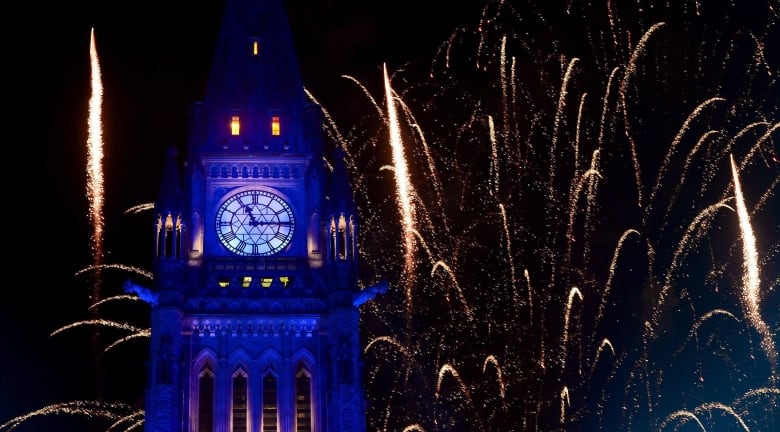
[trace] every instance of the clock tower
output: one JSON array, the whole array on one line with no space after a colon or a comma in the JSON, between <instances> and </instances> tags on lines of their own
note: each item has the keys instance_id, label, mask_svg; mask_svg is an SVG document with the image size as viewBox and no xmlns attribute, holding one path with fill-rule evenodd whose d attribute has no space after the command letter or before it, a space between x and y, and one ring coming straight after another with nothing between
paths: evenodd
<instances>
[{"instance_id":1,"label":"clock tower","mask_svg":"<svg viewBox=\"0 0 780 432\"><path fill-rule=\"evenodd\" d=\"M305 95L283 0L227 0L204 100L193 107L186 155L171 150L154 210L153 237L154 284L151 293L151 336L145 400L145 432L333 432L366 431L358 307L362 298L357 281L357 216L342 154L323 153L322 110Z\"/></svg>"}]
</instances>

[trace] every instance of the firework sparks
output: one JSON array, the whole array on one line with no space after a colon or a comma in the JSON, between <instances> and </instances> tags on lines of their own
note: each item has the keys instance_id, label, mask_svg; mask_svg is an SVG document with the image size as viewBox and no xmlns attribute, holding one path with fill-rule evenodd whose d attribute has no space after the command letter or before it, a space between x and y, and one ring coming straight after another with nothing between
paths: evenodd
<instances>
[{"instance_id":1,"label":"firework sparks","mask_svg":"<svg viewBox=\"0 0 780 432\"><path fill-rule=\"evenodd\" d=\"M760 310L760 282L756 240L749 218L736 165L732 154L730 158L737 212L742 239L744 263L743 288L742 301L746 311L747 317L753 326L762 336L761 344L771 363L775 374L777 366L777 354L773 339L773 332L762 318Z\"/></svg>"},{"instance_id":2,"label":"firework sparks","mask_svg":"<svg viewBox=\"0 0 780 432\"><path fill-rule=\"evenodd\" d=\"M102 166L103 154L102 119L102 104L103 90L99 58L98 59L94 27L91 31L90 46L91 84L91 96L89 100L88 132L87 145L87 194L90 203L89 214L93 226L92 241L93 258L95 266L101 266L103 258L103 240L104 220L103 213L104 195ZM100 296L100 284L95 282L91 300L96 301Z\"/></svg>"},{"instance_id":3,"label":"firework sparks","mask_svg":"<svg viewBox=\"0 0 780 432\"><path fill-rule=\"evenodd\" d=\"M391 87L386 65L384 69L384 81L387 109L387 116L390 138L389 142L392 148L392 155L397 191L397 200L402 221L405 251L404 253L406 266L405 271L411 274L414 264L414 237L413 232L416 228L415 224L414 207L411 201L413 190L408 172L397 112L395 105L395 96ZM407 297L408 303L411 308L411 282L407 286Z\"/></svg>"}]
</instances>

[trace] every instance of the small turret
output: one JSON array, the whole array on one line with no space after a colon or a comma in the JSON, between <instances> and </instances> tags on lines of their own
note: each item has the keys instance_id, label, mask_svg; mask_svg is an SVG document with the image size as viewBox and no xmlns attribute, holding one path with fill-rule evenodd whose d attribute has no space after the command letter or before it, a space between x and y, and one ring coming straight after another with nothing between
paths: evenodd
<instances>
[{"instance_id":1,"label":"small turret","mask_svg":"<svg viewBox=\"0 0 780 432\"><path fill-rule=\"evenodd\" d=\"M184 222L182 217L183 211L182 189L177 157L179 152L172 146L168 151L167 159L163 174L162 185L154 207L156 220L154 228L155 232L155 252L154 256L156 260L165 259L181 259L184 250L183 245Z\"/></svg>"}]
</instances>

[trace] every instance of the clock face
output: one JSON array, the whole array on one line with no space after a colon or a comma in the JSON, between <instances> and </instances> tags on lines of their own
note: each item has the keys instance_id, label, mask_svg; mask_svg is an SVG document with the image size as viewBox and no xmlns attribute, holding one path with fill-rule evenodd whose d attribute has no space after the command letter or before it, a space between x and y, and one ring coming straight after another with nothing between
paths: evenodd
<instances>
[{"instance_id":1,"label":"clock face","mask_svg":"<svg viewBox=\"0 0 780 432\"><path fill-rule=\"evenodd\" d=\"M245 190L229 197L219 208L216 215L216 228L219 239L224 246L235 254L246 256L265 256L274 254L280 251L290 243L294 230L294 215L289 205L280 197L270 192L263 190Z\"/></svg>"}]
</instances>

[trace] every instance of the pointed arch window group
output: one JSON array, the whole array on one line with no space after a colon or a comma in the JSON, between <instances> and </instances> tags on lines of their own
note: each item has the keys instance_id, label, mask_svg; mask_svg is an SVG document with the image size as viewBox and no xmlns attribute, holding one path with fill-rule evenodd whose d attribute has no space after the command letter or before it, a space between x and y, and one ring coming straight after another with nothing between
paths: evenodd
<instances>
[{"instance_id":1,"label":"pointed arch window group","mask_svg":"<svg viewBox=\"0 0 780 432\"><path fill-rule=\"evenodd\" d=\"M201 366L197 375L197 382L192 400L197 406L192 412L198 412L198 418L193 420L198 432L213 432L224 429L218 424L227 423L229 432L279 432L283 430L291 430L297 432L313 432L314 397L312 368L304 361L299 361L289 377L280 376L274 368L266 368L256 382L243 366L238 366L230 376L226 392L227 398L220 398L220 389L226 387L219 384L219 379L214 367L208 362ZM229 413L229 416L220 416L220 412Z\"/></svg>"}]
</instances>

